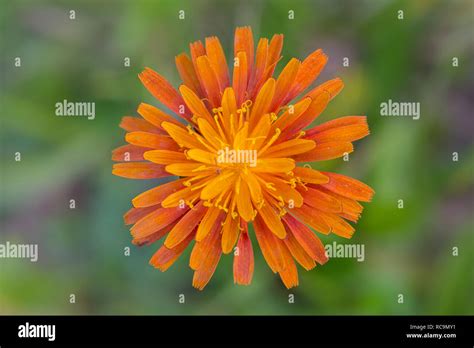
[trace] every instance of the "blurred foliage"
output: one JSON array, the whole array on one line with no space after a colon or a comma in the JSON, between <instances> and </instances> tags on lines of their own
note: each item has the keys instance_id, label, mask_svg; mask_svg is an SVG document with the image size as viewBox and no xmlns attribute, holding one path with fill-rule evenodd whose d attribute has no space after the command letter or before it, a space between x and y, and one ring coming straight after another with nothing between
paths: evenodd
<instances>
[{"instance_id":1,"label":"blurred foliage","mask_svg":"<svg viewBox=\"0 0 474 348\"><path fill-rule=\"evenodd\" d=\"M10 1L0 0L2 69L1 104L1 242L39 243L39 261L0 259L0 313L14 314L434 314L474 314L474 250L473 189L474 159L472 111L474 107L473 1L311 1L307 0L137 1ZM284 57L277 71L293 56L301 59L320 46L331 59L318 82L340 75L347 85L320 118L324 121L342 115L368 115L372 135L358 142L349 162L338 160L314 164L319 168L337 171L363 180L376 189L376 197L366 208L351 242L333 235L322 238L326 242L365 244L365 262L337 258L309 272L300 269L300 287L287 291L265 263L257 247L255 276L251 287L233 285L232 256L224 256L211 282L202 293L191 288L192 273L188 266L189 251L165 274L148 266L148 260L160 244L141 248L134 247L122 217L133 197L157 182L129 181L111 175L110 151L123 143L123 132L117 127L122 115L134 115L137 105L143 101L158 105L137 80L137 74L147 65L163 74L176 86L179 82L173 57L188 48L188 43L213 34L220 37L230 60L234 27L251 24L255 37L285 34ZM421 102L421 119L379 117L379 104L387 99ZM63 100L96 102L96 119L55 117L54 104ZM178 294L186 294L186 304L178 304ZM77 209L69 210L70 198L77 200ZM15 151L22 153L22 162L14 162ZM350 57L350 67L342 67L343 57ZM404 199L405 209L397 209L397 199ZM76 294L77 303L68 304L70 293ZM21 68L14 67L14 57L21 57ZM295 294L295 304L288 304L288 293ZM131 58L131 67L123 67L124 57ZM405 303L397 304L397 294L404 294ZM185 10L185 20L178 20L178 10ZM459 57L459 67L452 67L452 57ZM452 152L459 152L459 162L452 162ZM69 10L76 11L76 20L69 20ZM295 20L288 20L288 10L294 10ZM397 19L398 10L404 10L404 20ZM131 246L131 256L123 256L126 247ZM453 247L459 247L459 256L452 256Z\"/></svg>"}]
</instances>

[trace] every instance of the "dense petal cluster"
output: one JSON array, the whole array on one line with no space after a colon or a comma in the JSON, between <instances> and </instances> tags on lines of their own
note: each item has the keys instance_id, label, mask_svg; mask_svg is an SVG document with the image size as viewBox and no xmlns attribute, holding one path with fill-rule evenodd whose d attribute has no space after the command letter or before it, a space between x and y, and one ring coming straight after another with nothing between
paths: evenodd
<instances>
[{"instance_id":1,"label":"dense petal cluster","mask_svg":"<svg viewBox=\"0 0 474 348\"><path fill-rule=\"evenodd\" d=\"M369 131L365 116L346 116L307 129L344 86L339 77L326 82L304 93L316 79L327 62L327 56L319 49L310 54L305 60L291 59L276 78L271 77L281 56L284 35L274 35L272 39L260 38L255 52L252 32L248 26L235 31L233 72L230 76L224 52L218 38L210 37L190 44L191 57L183 53L176 57L176 66L183 82L178 91L162 76L147 67L138 77L151 94L176 115L171 115L153 106L141 103L137 110L142 118L124 116L120 126L127 131L125 139L128 144L113 150L113 174L132 179L153 179L171 177L170 181L140 194L132 200L133 208L125 214L125 223L132 224L131 231L135 245L150 244L164 237L164 243L149 261L153 266L163 271L169 268L188 246L193 243L189 265L194 271L193 286L202 290L212 277L222 254L234 253L234 283L246 285L251 283L254 267L254 257L249 224L253 225L254 235L266 261L273 272L278 273L287 289L299 284L295 261L308 270L327 261L324 246L313 231L350 238L355 230L346 220L357 222L363 209L359 201L369 202L374 192L369 186L343 175L319 171L300 163L335 159L353 151L352 142L368 135Z\"/></svg>"}]
</instances>

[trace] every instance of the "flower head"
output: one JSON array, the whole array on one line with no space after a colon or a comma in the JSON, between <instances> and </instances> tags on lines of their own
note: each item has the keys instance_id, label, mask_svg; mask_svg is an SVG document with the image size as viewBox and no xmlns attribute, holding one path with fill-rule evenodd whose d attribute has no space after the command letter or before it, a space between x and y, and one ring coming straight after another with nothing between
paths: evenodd
<instances>
[{"instance_id":1,"label":"flower head","mask_svg":"<svg viewBox=\"0 0 474 348\"><path fill-rule=\"evenodd\" d=\"M164 237L164 243L149 261L153 266L163 271L169 268L190 244L194 242L189 265L194 271L193 286L202 290L213 275L222 254L234 253L234 283L246 285L251 283L254 267L254 257L251 240L255 237L266 261L273 272L278 273L287 289L299 284L295 261L308 270L327 261L324 246L313 231L350 238L355 230L346 220L357 222L363 208L358 201L370 201L374 191L365 184L343 175L318 171L300 163L334 159L353 151L352 142L369 134L365 116L346 116L307 129L344 86L339 78L325 82L303 94L315 80L327 62L327 56L320 50L314 51L302 62L294 58L289 61L277 78L271 77L281 56L284 35L274 35L272 39L260 38L255 53L253 37L250 27L241 27L235 31L233 73L230 77L224 52L217 37L207 37L204 44L199 41L190 44L191 58L183 53L176 57L177 68L183 82L178 91L158 73L147 68L138 77L153 96L174 113L177 118L149 104L140 104L137 111L143 118L123 117L121 127L127 131L125 138L128 144L113 150L113 160L118 162L112 170L115 175L135 179L153 179L169 177L173 180L140 194L132 200L133 208L125 214L125 222L130 225L134 243L140 245L152 243ZM254 233L248 230L253 224Z\"/></svg>"}]
</instances>

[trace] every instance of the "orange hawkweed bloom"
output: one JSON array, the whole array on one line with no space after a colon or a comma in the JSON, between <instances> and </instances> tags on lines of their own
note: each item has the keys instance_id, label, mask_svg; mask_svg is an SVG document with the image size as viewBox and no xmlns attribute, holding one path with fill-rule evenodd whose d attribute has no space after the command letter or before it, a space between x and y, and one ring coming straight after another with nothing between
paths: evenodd
<instances>
[{"instance_id":1,"label":"orange hawkweed bloom","mask_svg":"<svg viewBox=\"0 0 474 348\"><path fill-rule=\"evenodd\" d=\"M202 290L212 277L221 256L234 250L234 283L245 285L251 284L254 267L254 259L249 224L253 225L256 239L266 261L273 272L278 273L287 289L299 285L295 260L307 271L327 261L324 245L311 229L324 234L332 233L345 238L351 238L355 230L346 220L357 222L363 209L358 201L370 202L374 192L370 187L345 175L319 171L297 163L330 160L354 151L352 142L368 135L369 131L365 116L347 116L307 129L344 86L339 78L328 81L304 94L325 66L328 57L319 49L313 52L305 60L291 59L277 78L271 77L281 57L283 35L260 39L255 52L251 27L240 27L235 33L233 73L230 77L224 52L218 38L210 37L190 44L191 58L184 53L176 56L176 65L183 82L177 92L165 78L147 67L138 77L150 93L175 114L177 118L151 105L141 103L137 111L143 118L124 117L120 126L127 131L125 138L127 144L113 151L113 174L131 179L152 179L172 177L172 181L153 188L132 199L133 208L124 215L126 224L132 224L133 244L150 244L166 236L163 244L150 260L151 265L163 271L167 270L193 241L190 266L194 271L193 286ZM290 104L299 95L298 101Z\"/></svg>"}]
</instances>

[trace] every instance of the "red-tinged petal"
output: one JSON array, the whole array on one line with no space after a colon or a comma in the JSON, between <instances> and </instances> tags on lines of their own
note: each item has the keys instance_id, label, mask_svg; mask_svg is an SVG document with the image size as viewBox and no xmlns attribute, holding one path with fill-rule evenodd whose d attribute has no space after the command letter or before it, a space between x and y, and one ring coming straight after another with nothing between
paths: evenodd
<instances>
[{"instance_id":1,"label":"red-tinged petal","mask_svg":"<svg viewBox=\"0 0 474 348\"><path fill-rule=\"evenodd\" d=\"M207 210L201 201L186 213L177 223L170 232L165 240L164 245L168 248L173 248L179 244L189 236L195 229L203 217Z\"/></svg>"},{"instance_id":2,"label":"red-tinged petal","mask_svg":"<svg viewBox=\"0 0 474 348\"><path fill-rule=\"evenodd\" d=\"M215 221L209 232L205 238L201 241L197 241L191 253L189 265L194 270L198 270L203 265L205 261L208 256L209 252L213 245L217 242L219 246L219 250L221 250L221 244L220 240L222 227L222 223L224 220L225 214L221 213Z\"/></svg>"},{"instance_id":3,"label":"red-tinged petal","mask_svg":"<svg viewBox=\"0 0 474 348\"><path fill-rule=\"evenodd\" d=\"M130 230L133 237L137 238L141 238L147 236L168 226L181 216L188 211L188 207L183 208L178 207L174 208L160 208L156 210L139 220Z\"/></svg>"},{"instance_id":4,"label":"red-tinged petal","mask_svg":"<svg viewBox=\"0 0 474 348\"><path fill-rule=\"evenodd\" d=\"M318 86L306 94L305 97L310 97L314 99L316 97L325 91L325 92L329 93L331 99L338 95L343 88L344 84L340 78L337 78L330 80Z\"/></svg>"},{"instance_id":5,"label":"red-tinged petal","mask_svg":"<svg viewBox=\"0 0 474 348\"><path fill-rule=\"evenodd\" d=\"M251 72L253 67L254 57L254 44L252 31L250 27L238 27L235 32L234 47L234 56L237 56L239 52L245 52L247 59L247 76L251 77Z\"/></svg>"},{"instance_id":6,"label":"red-tinged petal","mask_svg":"<svg viewBox=\"0 0 474 348\"><path fill-rule=\"evenodd\" d=\"M133 207L126 212L123 217L124 219L125 225L130 225L135 223L145 216L158 209L159 209L159 206L155 205L144 208L139 208Z\"/></svg>"},{"instance_id":7,"label":"red-tinged petal","mask_svg":"<svg viewBox=\"0 0 474 348\"><path fill-rule=\"evenodd\" d=\"M172 116L153 106L145 103L141 103L138 108L137 111L144 119L155 126L161 130L164 130L161 125L164 122L169 122L181 127L185 128L183 124L182 124Z\"/></svg>"},{"instance_id":8,"label":"red-tinged petal","mask_svg":"<svg viewBox=\"0 0 474 348\"><path fill-rule=\"evenodd\" d=\"M304 249L296 239L290 229L287 225L287 235L284 241L285 244L288 249L293 257L297 260L300 265L307 270L313 269L317 265L313 259Z\"/></svg>"},{"instance_id":9,"label":"red-tinged petal","mask_svg":"<svg viewBox=\"0 0 474 348\"><path fill-rule=\"evenodd\" d=\"M248 232L242 232L239 239L236 252L234 255L233 269L234 279L234 283L241 285L249 285L252 280L254 269L254 256L251 241Z\"/></svg>"},{"instance_id":10,"label":"red-tinged petal","mask_svg":"<svg viewBox=\"0 0 474 348\"><path fill-rule=\"evenodd\" d=\"M235 93L235 97L237 102L237 106L241 105L247 97L246 93L248 80L248 67L247 69L248 64L247 57L245 52L238 52L235 57L233 73L233 82L232 86Z\"/></svg>"},{"instance_id":11,"label":"red-tinged petal","mask_svg":"<svg viewBox=\"0 0 474 348\"><path fill-rule=\"evenodd\" d=\"M138 146L127 144L117 148L112 151L112 160L118 162L141 161L145 161L143 156L144 152L151 150L151 148L140 147Z\"/></svg>"},{"instance_id":12,"label":"red-tinged petal","mask_svg":"<svg viewBox=\"0 0 474 348\"><path fill-rule=\"evenodd\" d=\"M294 105L290 105L286 111L274 122L272 126L272 130L278 128L283 131L294 123L308 108L312 102L312 98L305 98L298 102Z\"/></svg>"},{"instance_id":13,"label":"red-tinged petal","mask_svg":"<svg viewBox=\"0 0 474 348\"><path fill-rule=\"evenodd\" d=\"M319 232L327 235L331 232L331 228L326 222L321 215L319 211L305 204L300 207L296 207L291 210L291 214L295 216L309 226Z\"/></svg>"},{"instance_id":14,"label":"red-tinged petal","mask_svg":"<svg viewBox=\"0 0 474 348\"><path fill-rule=\"evenodd\" d=\"M167 197L171 194L183 188L184 188L184 181L187 179L181 179L179 180L175 180L168 183L162 184L149 190L144 192L137 196L132 200L132 204L137 208L142 208L152 206L159 204Z\"/></svg>"},{"instance_id":15,"label":"red-tinged petal","mask_svg":"<svg viewBox=\"0 0 474 348\"><path fill-rule=\"evenodd\" d=\"M173 87L166 79L156 72L149 68L145 68L145 69L139 76L140 80L153 96L170 109L177 114L189 120L189 110L186 109L185 104L183 100L179 94Z\"/></svg>"},{"instance_id":16,"label":"red-tinged petal","mask_svg":"<svg viewBox=\"0 0 474 348\"><path fill-rule=\"evenodd\" d=\"M353 152L354 150L352 143L348 142L344 142L334 141L336 142L317 143L314 149L304 153L294 156L294 160L298 162L324 161L338 158L344 156Z\"/></svg>"},{"instance_id":17,"label":"red-tinged petal","mask_svg":"<svg viewBox=\"0 0 474 348\"><path fill-rule=\"evenodd\" d=\"M266 80L272 76L277 64L281 58L281 53L283 45L283 34L275 34L272 38L268 50L267 61L264 74L261 80L262 85ZM259 92L261 85L257 84L251 99Z\"/></svg>"},{"instance_id":18,"label":"red-tinged petal","mask_svg":"<svg viewBox=\"0 0 474 348\"><path fill-rule=\"evenodd\" d=\"M309 55L302 63L296 77L294 82L283 103L286 104L305 90L316 80L320 73L323 69L327 62L328 58L320 48Z\"/></svg>"},{"instance_id":19,"label":"red-tinged petal","mask_svg":"<svg viewBox=\"0 0 474 348\"><path fill-rule=\"evenodd\" d=\"M186 54L182 53L175 58L175 62L180 76L184 84L192 90L199 96L203 97L203 94L199 80L195 69L192 61Z\"/></svg>"},{"instance_id":20,"label":"red-tinged petal","mask_svg":"<svg viewBox=\"0 0 474 348\"><path fill-rule=\"evenodd\" d=\"M327 213L323 212L319 212L319 213L325 221L331 228L331 232L341 237L347 238L351 238L355 230L353 226L352 226L336 214Z\"/></svg>"},{"instance_id":21,"label":"red-tinged petal","mask_svg":"<svg viewBox=\"0 0 474 348\"><path fill-rule=\"evenodd\" d=\"M298 274L296 266L294 261L288 249L282 241L278 241L281 245L282 254L285 260L285 268L278 272L282 281L287 289L289 289L298 286L299 283L298 278Z\"/></svg>"},{"instance_id":22,"label":"red-tinged petal","mask_svg":"<svg viewBox=\"0 0 474 348\"><path fill-rule=\"evenodd\" d=\"M175 141L170 137L166 135L161 135L145 132L132 132L126 134L125 139L127 142L133 145L150 148L157 149L178 150L179 148Z\"/></svg>"},{"instance_id":23,"label":"red-tinged petal","mask_svg":"<svg viewBox=\"0 0 474 348\"><path fill-rule=\"evenodd\" d=\"M308 205L318 209L324 212L335 213L342 213L342 206L341 202L332 196L325 193L319 190L312 188L307 187L306 189L301 188L298 190L304 199L304 203Z\"/></svg>"},{"instance_id":24,"label":"red-tinged petal","mask_svg":"<svg viewBox=\"0 0 474 348\"><path fill-rule=\"evenodd\" d=\"M299 221L289 214L286 214L283 218L289 229L297 241L310 257L321 265L327 262L328 258L326 254L324 246L318 237L304 224Z\"/></svg>"},{"instance_id":25,"label":"red-tinged petal","mask_svg":"<svg viewBox=\"0 0 474 348\"><path fill-rule=\"evenodd\" d=\"M210 247L207 251L207 256L201 265L194 273L192 286L199 290L203 290L210 280L216 269L222 253L220 242L219 238L216 238L210 246Z\"/></svg>"},{"instance_id":26,"label":"red-tinged petal","mask_svg":"<svg viewBox=\"0 0 474 348\"><path fill-rule=\"evenodd\" d=\"M329 183L321 185L327 189L343 196L359 201L370 202L374 194L374 190L367 185L357 180L350 177L339 174L327 172L322 172L322 174L329 177Z\"/></svg>"},{"instance_id":27,"label":"red-tinged petal","mask_svg":"<svg viewBox=\"0 0 474 348\"><path fill-rule=\"evenodd\" d=\"M179 257L184 251L192 240L193 238L193 234L189 234L188 236L178 244L172 248L169 248L164 245L153 255L149 262L153 266L163 272L167 270Z\"/></svg>"},{"instance_id":28,"label":"red-tinged petal","mask_svg":"<svg viewBox=\"0 0 474 348\"><path fill-rule=\"evenodd\" d=\"M363 138L369 134L369 130L367 125L350 125L331 129L312 135L310 138L318 143L322 143L332 141L339 141L352 142Z\"/></svg>"},{"instance_id":29,"label":"red-tinged petal","mask_svg":"<svg viewBox=\"0 0 474 348\"><path fill-rule=\"evenodd\" d=\"M263 81L262 81L266 68L268 52L268 38L261 38L258 43L256 56L255 69L252 70L252 74L248 86L248 90L249 96L253 96L255 90L257 86L263 85Z\"/></svg>"},{"instance_id":30,"label":"red-tinged petal","mask_svg":"<svg viewBox=\"0 0 474 348\"><path fill-rule=\"evenodd\" d=\"M293 85L301 64L301 63L297 58L292 58L289 62L283 69L278 78L276 82L275 92L273 98L270 108L270 110L276 112L281 105L283 105L286 96L289 92L292 85Z\"/></svg>"},{"instance_id":31,"label":"red-tinged petal","mask_svg":"<svg viewBox=\"0 0 474 348\"><path fill-rule=\"evenodd\" d=\"M145 120L143 119L138 118L134 117L126 116L124 117L123 117L119 126L123 129L129 132L141 131L146 132L159 134L163 134L163 131L159 129Z\"/></svg>"},{"instance_id":32,"label":"red-tinged petal","mask_svg":"<svg viewBox=\"0 0 474 348\"><path fill-rule=\"evenodd\" d=\"M311 168L303 167L297 167L293 169L293 171L294 175L299 178L304 182L306 183L319 184L323 184L329 182L329 178L321 173L320 171L315 170Z\"/></svg>"},{"instance_id":33,"label":"red-tinged petal","mask_svg":"<svg viewBox=\"0 0 474 348\"><path fill-rule=\"evenodd\" d=\"M363 206L355 200L345 197L327 189L320 185L309 185L312 187L327 194L332 196L342 203L342 211L349 214L354 215L358 215L362 212L363 208Z\"/></svg>"},{"instance_id":34,"label":"red-tinged petal","mask_svg":"<svg viewBox=\"0 0 474 348\"><path fill-rule=\"evenodd\" d=\"M285 141L294 136L303 129L311 124L324 110L327 106L330 100L329 93L323 91L318 96L314 97L311 103L308 107L299 117L294 120L292 124L288 125L282 133L279 138L279 142Z\"/></svg>"},{"instance_id":35,"label":"red-tinged petal","mask_svg":"<svg viewBox=\"0 0 474 348\"><path fill-rule=\"evenodd\" d=\"M126 162L124 163L117 163L113 165L113 169L112 174L122 177L126 178L135 179L152 179L165 177L170 175L165 170L163 166L151 163L143 162Z\"/></svg>"},{"instance_id":36,"label":"red-tinged petal","mask_svg":"<svg viewBox=\"0 0 474 348\"><path fill-rule=\"evenodd\" d=\"M155 242L159 240L167 234L173 227L175 223L173 223L164 228L149 235L138 238L133 238L132 240L132 244L139 246L150 245Z\"/></svg>"},{"instance_id":37,"label":"red-tinged petal","mask_svg":"<svg viewBox=\"0 0 474 348\"><path fill-rule=\"evenodd\" d=\"M220 42L217 37L207 37L205 41L206 49L206 53L208 57L212 67L217 77L221 91L225 91L223 90L230 85L229 74L226 58Z\"/></svg>"},{"instance_id":38,"label":"red-tinged petal","mask_svg":"<svg viewBox=\"0 0 474 348\"><path fill-rule=\"evenodd\" d=\"M197 58L197 72L202 82L203 88L207 97L209 101L213 107L219 107L222 95L221 94L219 83L216 75L207 56L202 56Z\"/></svg>"},{"instance_id":39,"label":"red-tinged petal","mask_svg":"<svg viewBox=\"0 0 474 348\"><path fill-rule=\"evenodd\" d=\"M263 255L267 263L274 273L276 273L284 269L285 266L284 261L282 254L281 246L277 237L272 233L268 229L259 214L254 221L254 225L255 233L259 245Z\"/></svg>"},{"instance_id":40,"label":"red-tinged petal","mask_svg":"<svg viewBox=\"0 0 474 348\"><path fill-rule=\"evenodd\" d=\"M368 130L367 120L367 116L343 116L345 117L340 117L321 124L314 127L306 131L305 138L310 138L317 135L318 133L322 133L329 130L336 129L341 127L358 125L361 126L366 126Z\"/></svg>"},{"instance_id":41,"label":"red-tinged petal","mask_svg":"<svg viewBox=\"0 0 474 348\"><path fill-rule=\"evenodd\" d=\"M313 140L300 139L293 139L286 141L276 145L272 146L267 150L260 156L269 157L291 157L300 154L305 153L315 148L316 144Z\"/></svg>"}]
</instances>

